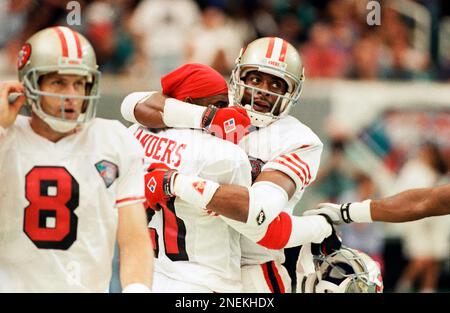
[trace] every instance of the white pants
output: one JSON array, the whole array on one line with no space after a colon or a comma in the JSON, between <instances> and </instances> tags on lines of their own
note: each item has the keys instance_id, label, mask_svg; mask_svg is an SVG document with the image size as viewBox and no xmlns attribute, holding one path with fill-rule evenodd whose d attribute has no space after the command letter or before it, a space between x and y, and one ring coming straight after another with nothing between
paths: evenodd
<instances>
[{"instance_id":1,"label":"white pants","mask_svg":"<svg viewBox=\"0 0 450 313\"><path fill-rule=\"evenodd\" d=\"M186 282L173 279L161 273L155 271L153 274L153 281L152 292L157 293L212 293L213 291L205 286L203 286Z\"/></svg>"},{"instance_id":2,"label":"white pants","mask_svg":"<svg viewBox=\"0 0 450 313\"><path fill-rule=\"evenodd\" d=\"M241 276L243 287L243 292L250 293L291 293L291 279L285 267L272 261L266 263L257 265L245 265L241 267Z\"/></svg>"}]
</instances>

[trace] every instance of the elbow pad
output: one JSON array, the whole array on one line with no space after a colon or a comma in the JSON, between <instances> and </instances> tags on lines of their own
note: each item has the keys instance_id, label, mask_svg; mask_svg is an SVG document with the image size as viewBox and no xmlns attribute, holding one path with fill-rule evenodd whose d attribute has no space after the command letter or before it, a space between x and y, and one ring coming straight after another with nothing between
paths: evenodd
<instances>
[{"instance_id":1,"label":"elbow pad","mask_svg":"<svg viewBox=\"0 0 450 313\"><path fill-rule=\"evenodd\" d=\"M286 206L288 202L288 196L285 190L279 186L271 182L266 181L262 181L254 184L248 188L249 194L248 217L246 223L248 225L263 228L270 224Z\"/></svg>"}]
</instances>

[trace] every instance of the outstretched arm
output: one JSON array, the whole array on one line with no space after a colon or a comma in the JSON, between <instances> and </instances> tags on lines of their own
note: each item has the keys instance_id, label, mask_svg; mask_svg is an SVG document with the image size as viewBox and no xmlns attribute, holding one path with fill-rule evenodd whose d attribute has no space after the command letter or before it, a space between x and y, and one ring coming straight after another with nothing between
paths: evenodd
<instances>
[{"instance_id":1,"label":"outstretched arm","mask_svg":"<svg viewBox=\"0 0 450 313\"><path fill-rule=\"evenodd\" d=\"M339 204L325 203L319 204L316 208L306 211L303 215L325 214L331 218L335 224L349 223L353 222L368 223L375 221L396 223L416 220L427 217L441 215L450 214L450 184L445 185L433 188L413 189L405 191L393 196L376 200L366 200L362 202L346 203L341 205Z\"/></svg>"},{"instance_id":2,"label":"outstretched arm","mask_svg":"<svg viewBox=\"0 0 450 313\"><path fill-rule=\"evenodd\" d=\"M370 208L371 216L374 221L393 222L404 222L411 221L431 216L450 214L450 184L433 188L415 189L409 190L387 198L371 201Z\"/></svg>"}]
</instances>

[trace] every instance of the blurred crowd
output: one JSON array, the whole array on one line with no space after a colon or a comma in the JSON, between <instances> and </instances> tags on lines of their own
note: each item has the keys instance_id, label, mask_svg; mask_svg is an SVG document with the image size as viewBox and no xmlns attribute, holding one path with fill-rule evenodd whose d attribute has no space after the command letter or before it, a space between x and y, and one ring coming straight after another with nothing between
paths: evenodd
<instances>
[{"instance_id":1,"label":"blurred crowd","mask_svg":"<svg viewBox=\"0 0 450 313\"><path fill-rule=\"evenodd\" d=\"M395 9L391 4L396 1L381 0L380 25L367 25L368 0L244 0L78 0L81 10L79 25L69 25L84 34L94 44L102 71L106 73L160 76L186 62L198 62L210 65L225 75L230 72L241 47L259 36L280 36L291 42L300 51L305 63L307 78L340 78L370 80L379 79L409 80L413 79L450 80L450 53L439 53L439 34L450 14L450 6L446 0L396 0L422 6L431 19L431 31L429 35L429 49L421 49L417 44L417 29L419 22ZM58 24L67 25L69 11L65 0L0 0L0 73L13 73L16 55L25 39L39 29Z\"/></svg>"},{"instance_id":2,"label":"blurred crowd","mask_svg":"<svg viewBox=\"0 0 450 313\"><path fill-rule=\"evenodd\" d=\"M389 275L389 279L394 278L390 286L386 285L388 291L401 292L427 292L448 291L450 270L450 216L438 216L396 225L401 249L400 253L401 259L394 260L395 265L385 266L385 257L395 258L384 251L387 240L386 224L381 223L361 224L356 223L340 226L339 230L345 245L366 252L379 264L383 275ZM382 194L371 176L353 164L346 151L347 140L340 138L336 138L331 141L329 154L323 163L313 187L313 191L322 202L329 202L342 203L360 201L393 195L408 189L432 187L450 182L449 159L438 145L430 141L426 141L412 148L403 165L395 174L390 193ZM399 264L399 260L404 260L406 264ZM396 274L394 268L398 270Z\"/></svg>"},{"instance_id":3,"label":"blurred crowd","mask_svg":"<svg viewBox=\"0 0 450 313\"><path fill-rule=\"evenodd\" d=\"M70 26L86 36L93 44L103 73L136 77L143 79L160 76L187 62L198 62L210 65L228 77L241 47L259 36L279 36L291 42L301 53L305 66L307 78L366 80L419 80L450 81L450 0L381 0L381 25L367 25L367 0L124 0L78 0L81 10L81 24ZM405 225L402 238L405 257L409 262L394 289L398 291L410 291L415 287L421 291L436 291L440 274L445 270L443 261L449 264L450 222L441 220L426 219L416 225ZM26 38L38 30L53 25L67 25L69 11L65 0L0 0L0 75L15 75L17 54ZM311 190L319 195L320 201L347 202L382 196L370 176L355 167L345 154L346 141L332 138L328 157L322 163L318 178ZM449 180L448 170L435 147L424 145L411 154L398 175L397 188L429 187ZM381 226L376 223L348 225L341 228L344 244L367 252L384 267L383 254L385 235ZM428 48L422 49L418 44L417 21L402 13L392 5L395 1L413 5L420 5L431 19ZM445 43L441 35L447 26L449 42ZM420 240L415 240L417 233L422 233ZM447 43L448 50L439 48Z\"/></svg>"}]
</instances>

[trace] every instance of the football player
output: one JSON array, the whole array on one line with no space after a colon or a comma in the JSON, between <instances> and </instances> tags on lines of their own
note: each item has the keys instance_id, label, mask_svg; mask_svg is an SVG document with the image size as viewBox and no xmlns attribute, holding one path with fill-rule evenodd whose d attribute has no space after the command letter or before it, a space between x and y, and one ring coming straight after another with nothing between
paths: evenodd
<instances>
[{"instance_id":1,"label":"football player","mask_svg":"<svg viewBox=\"0 0 450 313\"><path fill-rule=\"evenodd\" d=\"M263 227L253 226L231 220L205 210L201 207L185 202L182 197L170 198L166 191L171 189L170 185L176 180L176 175L195 175L203 178L192 182L197 193L201 195L205 192L206 183L205 178L220 183L234 183L246 186L251 184L251 167L245 152L237 146L230 143L208 135L203 132L186 129L172 129L156 132L136 124L130 127L145 149L148 163L152 163L146 178L147 188L145 193L150 208L160 208L150 222L151 230L157 249L157 258L155 262L155 271L154 290L162 292L211 291L221 292L240 291L240 254L239 235L227 226L224 222L256 242L265 236ZM201 64L187 64L161 78L163 93L172 97L201 105L212 104L216 106L223 106L227 104L227 84L221 75L209 67ZM314 241L321 242L329 233L320 233L320 226L326 230L331 229L323 217L313 220L300 217L292 217L300 220L302 227L302 235L296 245ZM308 227L312 223L319 224L319 229ZM208 243L203 242L202 238L208 238ZM269 236L277 237L278 233ZM169 166L175 169L169 171Z\"/></svg>"},{"instance_id":2,"label":"football player","mask_svg":"<svg viewBox=\"0 0 450 313\"><path fill-rule=\"evenodd\" d=\"M53 27L38 31L22 47L18 60L19 82L0 83L0 180L2 184L0 191L0 292L107 292L111 276L114 245L117 237L120 249L120 276L124 292L149 292L152 278L152 245L147 233L144 206L144 173L142 165L143 150L120 122L94 118L99 97L98 89L100 76L97 66L95 53L90 43L83 36L67 27ZM31 117L17 115L24 102L31 109Z\"/></svg>"},{"instance_id":3,"label":"football player","mask_svg":"<svg viewBox=\"0 0 450 313\"><path fill-rule=\"evenodd\" d=\"M432 216L436 216L450 214L450 185L448 184L432 188L424 188L407 190L396 195L381 199L367 200L359 202L341 204L325 203L319 204L316 208L305 211L303 215L323 214L329 216L334 224L339 224L355 222L362 223L370 223L375 221L396 223L412 221Z\"/></svg>"},{"instance_id":4,"label":"football player","mask_svg":"<svg viewBox=\"0 0 450 313\"><path fill-rule=\"evenodd\" d=\"M199 194L192 183L198 181L199 177L180 173L174 176L167 194L172 194L190 203L252 226L274 228L269 234L278 233L278 236L268 236L261 239L258 245L243 236L241 241L243 290L251 292L290 292L291 282L286 269L281 265L284 261L284 251L275 249L290 246L290 241L295 239L302 230L289 214L280 214L281 210L291 211L302 195L306 187L315 179L319 164L322 147L321 141L308 127L288 114L299 99L304 79L302 62L298 53L294 47L281 38L270 37L255 40L242 50L232 74L230 85L230 94L233 106L224 109L204 108L166 97L160 93L132 94L123 102L121 109L124 118L151 127L174 127L203 128L222 138L237 142L246 152L252 162L254 178L254 184L249 188L233 185L220 185L210 180L204 180L204 192ZM249 129L243 114L239 107L245 109L255 130L248 133ZM265 246L276 248L270 250L261 246L261 242Z\"/></svg>"}]
</instances>

